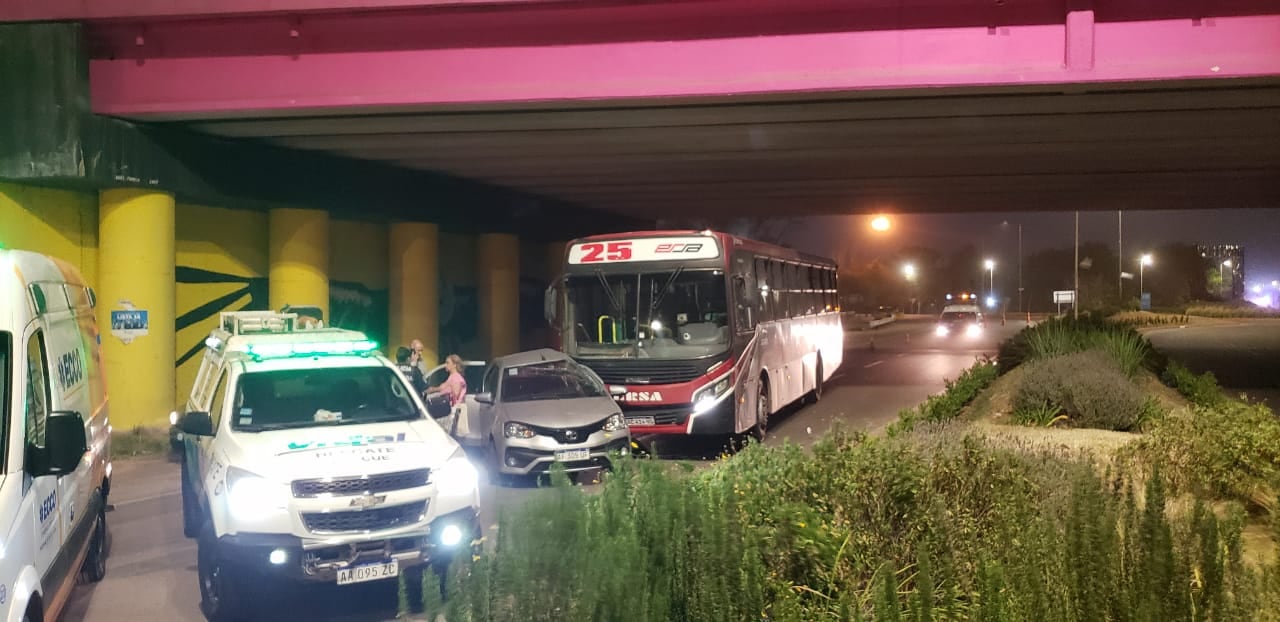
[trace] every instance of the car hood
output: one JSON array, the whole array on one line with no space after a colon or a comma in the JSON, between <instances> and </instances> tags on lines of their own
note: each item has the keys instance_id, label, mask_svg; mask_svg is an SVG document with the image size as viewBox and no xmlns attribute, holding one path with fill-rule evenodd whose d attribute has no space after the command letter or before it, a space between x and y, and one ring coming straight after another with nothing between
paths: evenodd
<instances>
[{"instance_id":1,"label":"car hood","mask_svg":"<svg viewBox=\"0 0 1280 622\"><path fill-rule=\"evenodd\" d=\"M279 481L371 474L440 467L460 447L431 420L421 420L326 427L322 426L252 433L237 433L235 452L241 455L230 455L231 464L248 468L258 475Z\"/></svg>"},{"instance_id":2,"label":"car hood","mask_svg":"<svg viewBox=\"0 0 1280 622\"><path fill-rule=\"evenodd\" d=\"M615 413L620 413L620 407L611 397L594 397L559 400L547 400L507 403L502 406L502 421L512 421L553 428L562 428L579 427L598 422Z\"/></svg>"}]
</instances>

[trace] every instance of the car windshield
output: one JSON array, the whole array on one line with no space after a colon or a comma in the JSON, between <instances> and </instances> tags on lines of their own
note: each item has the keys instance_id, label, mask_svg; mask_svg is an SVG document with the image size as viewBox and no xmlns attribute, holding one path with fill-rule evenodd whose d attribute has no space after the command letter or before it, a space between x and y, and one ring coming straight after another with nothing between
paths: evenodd
<instances>
[{"instance_id":1,"label":"car windshield","mask_svg":"<svg viewBox=\"0 0 1280 622\"><path fill-rule=\"evenodd\" d=\"M502 402L524 402L528 401L602 397L607 395L605 388L596 376L587 369L567 361L555 361L507 368L503 372L500 397Z\"/></svg>"},{"instance_id":2,"label":"car windshield","mask_svg":"<svg viewBox=\"0 0 1280 622\"><path fill-rule=\"evenodd\" d=\"M978 317L977 312L964 312L952 311L943 313L941 319L944 322L955 322L976 321Z\"/></svg>"},{"instance_id":3,"label":"car windshield","mask_svg":"<svg viewBox=\"0 0 1280 622\"><path fill-rule=\"evenodd\" d=\"M280 370L248 373L240 378L235 395L232 428L243 431L254 431L420 419L422 414L411 398L411 391L391 369L380 367L348 368Z\"/></svg>"},{"instance_id":4,"label":"car windshield","mask_svg":"<svg viewBox=\"0 0 1280 622\"><path fill-rule=\"evenodd\" d=\"M574 276L567 279L568 319L574 330L565 335L565 351L571 355L584 358L632 358L687 359L715 355L724 352L730 344L730 332L726 298L726 281L722 270L673 270L636 274L603 274Z\"/></svg>"}]
</instances>

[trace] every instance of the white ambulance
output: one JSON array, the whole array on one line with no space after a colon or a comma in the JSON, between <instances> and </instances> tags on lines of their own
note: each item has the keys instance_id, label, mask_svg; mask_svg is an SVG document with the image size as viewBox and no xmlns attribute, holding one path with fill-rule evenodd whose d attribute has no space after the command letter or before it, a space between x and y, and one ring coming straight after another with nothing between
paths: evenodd
<instances>
[{"instance_id":1,"label":"white ambulance","mask_svg":"<svg viewBox=\"0 0 1280 622\"><path fill-rule=\"evenodd\" d=\"M77 580L99 581L106 572L106 498L110 488L110 433L93 294L73 265L27 251L0 250L0 412L2 416L0 452L0 622L56 620Z\"/></svg>"},{"instance_id":2,"label":"white ambulance","mask_svg":"<svg viewBox=\"0 0 1280 622\"><path fill-rule=\"evenodd\" d=\"M184 532L198 540L198 569L204 613L212 620L234 619L245 613L275 579L327 583L339 586L409 575L409 586L421 586L420 572L429 563L444 567L455 552L470 554L480 541L478 473L459 446L431 417L409 382L363 333L333 328L303 328L295 314L264 312L222 313L219 326L207 340L203 362L179 425L183 433L182 487Z\"/></svg>"}]
</instances>

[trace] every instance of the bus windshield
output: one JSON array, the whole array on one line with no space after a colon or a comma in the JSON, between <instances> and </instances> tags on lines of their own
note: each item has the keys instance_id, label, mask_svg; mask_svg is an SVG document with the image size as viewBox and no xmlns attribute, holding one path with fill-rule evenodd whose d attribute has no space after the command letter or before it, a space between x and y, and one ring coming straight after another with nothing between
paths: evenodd
<instances>
[{"instance_id":1,"label":"bus windshield","mask_svg":"<svg viewBox=\"0 0 1280 622\"><path fill-rule=\"evenodd\" d=\"M566 354L584 358L627 358L690 359L720 354L729 348L731 336L726 298L726 279L722 270L686 270L678 268L673 271L649 272L630 274L597 274L571 276L566 283L568 320L573 330L566 333L564 343Z\"/></svg>"}]
</instances>

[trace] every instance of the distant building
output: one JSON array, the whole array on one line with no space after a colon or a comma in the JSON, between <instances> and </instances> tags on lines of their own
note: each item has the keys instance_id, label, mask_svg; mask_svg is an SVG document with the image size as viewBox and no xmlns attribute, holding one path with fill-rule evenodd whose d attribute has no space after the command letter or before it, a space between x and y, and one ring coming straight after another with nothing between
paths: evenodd
<instances>
[{"instance_id":1,"label":"distant building","mask_svg":"<svg viewBox=\"0 0 1280 622\"><path fill-rule=\"evenodd\" d=\"M1197 249L1209 264L1210 276L1220 276L1221 280L1215 291L1214 278L1210 280L1210 293L1214 293L1225 299L1234 300L1244 299L1245 288L1244 248L1240 245L1224 244L1197 245Z\"/></svg>"}]
</instances>

